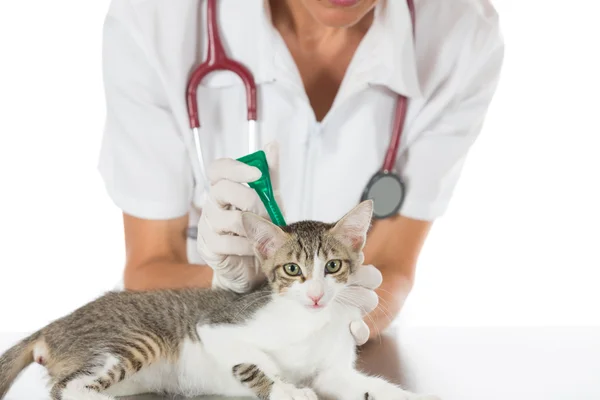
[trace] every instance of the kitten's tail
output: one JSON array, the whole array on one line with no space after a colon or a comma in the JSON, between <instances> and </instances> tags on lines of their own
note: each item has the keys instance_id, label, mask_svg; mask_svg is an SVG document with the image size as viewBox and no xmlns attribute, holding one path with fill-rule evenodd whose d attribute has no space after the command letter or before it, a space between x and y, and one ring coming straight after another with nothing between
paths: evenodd
<instances>
[{"instance_id":1,"label":"kitten's tail","mask_svg":"<svg viewBox=\"0 0 600 400\"><path fill-rule=\"evenodd\" d=\"M41 336L41 331L39 331L22 340L0 356L0 399L3 399L15 380L22 371L34 361L33 350L35 345Z\"/></svg>"}]
</instances>

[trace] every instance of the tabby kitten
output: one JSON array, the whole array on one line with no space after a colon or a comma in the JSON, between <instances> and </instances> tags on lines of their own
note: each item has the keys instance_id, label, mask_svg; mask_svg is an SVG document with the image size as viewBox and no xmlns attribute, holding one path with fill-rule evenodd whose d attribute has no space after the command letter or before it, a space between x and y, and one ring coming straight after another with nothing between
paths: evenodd
<instances>
[{"instance_id":1,"label":"tabby kitten","mask_svg":"<svg viewBox=\"0 0 600 400\"><path fill-rule=\"evenodd\" d=\"M372 214L372 203L367 201L360 204L335 224L308 221L300 222L281 228L254 214L243 213L243 226L253 243L268 281L247 295L215 289L187 289L138 292L110 292L50 324L17 344L0 357L0 399L4 398L12 383L26 366L34 361L46 367L50 378L50 395L53 400L106 400L143 393L177 394L187 396L210 395L247 396L264 400L316 400L317 396L345 400L372 398L376 400L433 399L436 397L414 395L380 378L366 376L355 369L355 345L347 325L362 315L352 302L352 277L362 263L362 251Z\"/></svg>"}]
</instances>

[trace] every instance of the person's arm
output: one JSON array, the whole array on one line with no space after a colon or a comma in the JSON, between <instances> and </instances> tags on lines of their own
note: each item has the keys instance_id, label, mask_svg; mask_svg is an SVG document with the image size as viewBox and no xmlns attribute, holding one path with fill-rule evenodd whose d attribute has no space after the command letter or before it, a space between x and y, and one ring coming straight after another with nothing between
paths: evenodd
<instances>
[{"instance_id":1,"label":"person's arm","mask_svg":"<svg viewBox=\"0 0 600 400\"><path fill-rule=\"evenodd\" d=\"M187 258L186 249L186 232L188 225L188 216L166 220L147 220L134 217L124 213L123 217L126 252L126 264L124 274L124 286L126 290L150 290L168 288L195 287L211 287L213 270L205 265L190 264Z\"/></svg>"},{"instance_id":2,"label":"person's arm","mask_svg":"<svg viewBox=\"0 0 600 400\"><path fill-rule=\"evenodd\" d=\"M364 319L371 331L370 338L375 337L391 324L400 311L413 286L417 259L434 220L442 216L447 208L459 178L469 150L481 131L484 119L497 87L503 61L504 47L496 13L473 15L471 28L460 41L465 44L452 69L428 89L430 96L425 102L417 103L416 116L408 129L416 131L404 136L414 138L406 150L406 157L399 157L396 167L402 174L407 185L406 197L398 215L393 218L374 222L365 247L365 263L373 265L380 270L383 280L380 288L375 290L379 298L379 307Z\"/></svg>"},{"instance_id":3,"label":"person's arm","mask_svg":"<svg viewBox=\"0 0 600 400\"><path fill-rule=\"evenodd\" d=\"M422 221L398 215L391 218L374 222L368 237L364 252L365 256L365 264L370 264L376 266L382 274L382 284L376 291L379 298L379 304L376 310L364 318L370 330L370 339L376 337L391 324L392 320L398 315L413 286L416 266L418 257L432 224L428 221Z\"/></svg>"},{"instance_id":4,"label":"person's arm","mask_svg":"<svg viewBox=\"0 0 600 400\"><path fill-rule=\"evenodd\" d=\"M136 21L135 14L128 2L112 1L104 23L102 61L106 106L106 120L102 140L98 168L109 196L123 214L126 251L126 265L123 275L125 289L139 290L188 286L210 286L213 271L207 266L188 264L186 248L186 230L189 224L188 215L191 206L195 185L202 185L201 177L194 176L186 139L188 132L177 121L175 107L166 94L160 64L149 58L151 43L145 42Z\"/></svg>"}]
</instances>

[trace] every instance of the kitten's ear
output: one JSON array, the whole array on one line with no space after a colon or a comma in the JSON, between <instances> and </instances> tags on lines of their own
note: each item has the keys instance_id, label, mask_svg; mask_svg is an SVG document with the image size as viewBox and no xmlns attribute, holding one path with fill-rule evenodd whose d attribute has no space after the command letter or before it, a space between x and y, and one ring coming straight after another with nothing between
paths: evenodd
<instances>
[{"instance_id":1,"label":"kitten's ear","mask_svg":"<svg viewBox=\"0 0 600 400\"><path fill-rule=\"evenodd\" d=\"M255 250L262 260L267 259L272 257L275 253L289 238L289 237L281 228L269 221L251 212L242 212L242 223L248 239L253 243Z\"/></svg>"},{"instance_id":2,"label":"kitten's ear","mask_svg":"<svg viewBox=\"0 0 600 400\"><path fill-rule=\"evenodd\" d=\"M355 251L361 251L366 243L366 236L371 224L373 209L373 200L365 200L356 206L336 223L331 232L337 239L351 248Z\"/></svg>"}]
</instances>

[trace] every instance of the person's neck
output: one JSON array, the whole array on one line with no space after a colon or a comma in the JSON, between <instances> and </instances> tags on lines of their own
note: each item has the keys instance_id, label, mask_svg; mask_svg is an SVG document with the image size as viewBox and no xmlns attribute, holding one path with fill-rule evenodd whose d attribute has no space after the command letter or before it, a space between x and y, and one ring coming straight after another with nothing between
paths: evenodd
<instances>
[{"instance_id":1,"label":"person's neck","mask_svg":"<svg viewBox=\"0 0 600 400\"><path fill-rule=\"evenodd\" d=\"M313 17L305 7L300 0L269 0L271 12L272 22L276 29L283 34L293 35L301 47L317 45L330 39L357 35L361 37L367 32L373 21L373 10L369 13L360 21L356 24L350 27L340 27L340 28L324 26L317 21Z\"/></svg>"}]
</instances>

